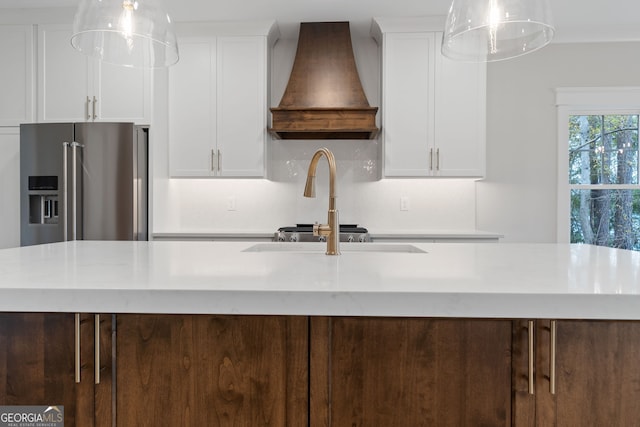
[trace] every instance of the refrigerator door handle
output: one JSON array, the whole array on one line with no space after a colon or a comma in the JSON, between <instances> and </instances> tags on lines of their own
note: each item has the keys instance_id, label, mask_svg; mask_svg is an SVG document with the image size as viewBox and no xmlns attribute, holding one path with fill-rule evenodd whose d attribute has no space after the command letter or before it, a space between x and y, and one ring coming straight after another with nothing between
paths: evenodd
<instances>
[{"instance_id":1,"label":"refrigerator door handle","mask_svg":"<svg viewBox=\"0 0 640 427\"><path fill-rule=\"evenodd\" d=\"M77 240L78 236L78 220L77 216L78 210L78 163L77 154L78 148L82 148L85 146L75 141L70 144L72 151L72 181L71 183L72 197L71 201L72 205L71 211L72 219L72 240Z\"/></svg>"},{"instance_id":2,"label":"refrigerator door handle","mask_svg":"<svg viewBox=\"0 0 640 427\"><path fill-rule=\"evenodd\" d=\"M70 146L70 142L63 142L63 165L62 182L63 200L64 206L62 210L62 218L61 218L63 225L63 241L68 241L68 205L69 207L68 200L68 149Z\"/></svg>"},{"instance_id":3,"label":"refrigerator door handle","mask_svg":"<svg viewBox=\"0 0 640 427\"><path fill-rule=\"evenodd\" d=\"M72 165L71 174L71 208L70 212L71 216L71 240L77 240L77 146L77 142L72 142L71 145L71 161Z\"/></svg>"}]
</instances>

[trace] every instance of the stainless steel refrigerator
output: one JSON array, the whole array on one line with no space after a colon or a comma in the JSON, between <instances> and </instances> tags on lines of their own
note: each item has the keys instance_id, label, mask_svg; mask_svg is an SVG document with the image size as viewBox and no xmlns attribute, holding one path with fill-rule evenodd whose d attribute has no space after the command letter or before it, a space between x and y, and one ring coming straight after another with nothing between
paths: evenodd
<instances>
[{"instance_id":1,"label":"stainless steel refrigerator","mask_svg":"<svg viewBox=\"0 0 640 427\"><path fill-rule=\"evenodd\" d=\"M72 240L148 240L148 128L130 123L46 123L42 124L22 124L20 128L21 246Z\"/></svg>"}]
</instances>

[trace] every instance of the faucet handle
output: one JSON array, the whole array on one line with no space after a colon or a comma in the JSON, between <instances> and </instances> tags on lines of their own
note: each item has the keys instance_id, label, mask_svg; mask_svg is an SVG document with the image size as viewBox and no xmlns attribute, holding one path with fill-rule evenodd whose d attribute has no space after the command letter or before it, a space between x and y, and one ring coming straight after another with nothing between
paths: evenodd
<instances>
[{"instance_id":1,"label":"faucet handle","mask_svg":"<svg viewBox=\"0 0 640 427\"><path fill-rule=\"evenodd\" d=\"M317 221L313 226L313 235L316 236L326 236L330 235L331 231L331 227L327 224L319 224Z\"/></svg>"}]
</instances>

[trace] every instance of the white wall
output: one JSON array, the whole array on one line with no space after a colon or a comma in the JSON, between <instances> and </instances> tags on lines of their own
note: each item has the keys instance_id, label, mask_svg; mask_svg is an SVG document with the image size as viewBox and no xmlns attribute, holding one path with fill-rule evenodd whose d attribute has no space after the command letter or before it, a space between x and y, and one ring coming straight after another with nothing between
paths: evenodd
<instances>
[{"instance_id":1,"label":"white wall","mask_svg":"<svg viewBox=\"0 0 640 427\"><path fill-rule=\"evenodd\" d=\"M577 86L640 86L640 42L620 43L552 44L537 52L514 59L490 64L488 68L487 109L487 178L477 184L477 228L505 234L504 242L556 242L556 208L557 158L555 88Z\"/></svg>"}]
</instances>

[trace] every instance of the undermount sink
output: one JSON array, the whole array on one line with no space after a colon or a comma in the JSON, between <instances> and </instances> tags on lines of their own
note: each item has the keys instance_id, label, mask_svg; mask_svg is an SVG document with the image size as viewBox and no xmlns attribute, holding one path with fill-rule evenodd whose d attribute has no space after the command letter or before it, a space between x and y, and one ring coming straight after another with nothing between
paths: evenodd
<instances>
[{"instance_id":1,"label":"undermount sink","mask_svg":"<svg viewBox=\"0 0 640 427\"><path fill-rule=\"evenodd\" d=\"M326 250L326 244L319 242L298 242L294 243L286 242L273 242L271 243L258 243L243 250L243 252L288 252L311 253L324 253ZM427 253L427 252L411 244L386 244L364 243L354 243L341 244L340 249L341 253L350 252L368 252L391 253Z\"/></svg>"}]
</instances>

